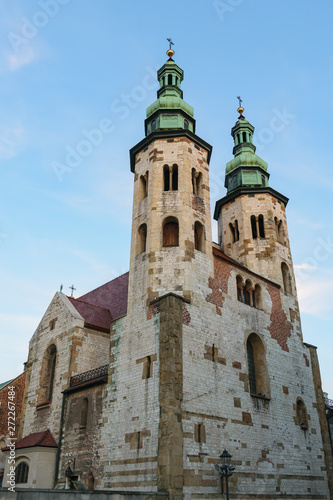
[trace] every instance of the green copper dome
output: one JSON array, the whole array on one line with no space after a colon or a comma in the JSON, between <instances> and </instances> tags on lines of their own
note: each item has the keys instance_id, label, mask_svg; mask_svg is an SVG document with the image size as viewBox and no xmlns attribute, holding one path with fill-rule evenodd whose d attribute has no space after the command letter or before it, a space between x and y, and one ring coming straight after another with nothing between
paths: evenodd
<instances>
[{"instance_id":1,"label":"green copper dome","mask_svg":"<svg viewBox=\"0 0 333 500\"><path fill-rule=\"evenodd\" d=\"M231 131L231 134L234 140L234 146L233 150L234 158L226 164L225 186L229 193L241 187L251 188L264 187L268 186L269 175L267 171L268 166L265 161L255 154L256 148L253 142L254 127L247 121L243 115L244 108L239 107L237 111L241 114Z\"/></svg>"},{"instance_id":2,"label":"green copper dome","mask_svg":"<svg viewBox=\"0 0 333 500\"><path fill-rule=\"evenodd\" d=\"M157 100L148 107L146 112L145 129L146 136L155 131L160 130L179 130L184 129L195 133L195 126L194 111L193 107L183 100L183 93L181 89L181 84L184 74L183 70L176 64L172 58L174 54L174 50L170 50L166 53L170 56L168 61L157 71L157 78L160 84L160 87L157 93Z\"/></svg>"}]
</instances>

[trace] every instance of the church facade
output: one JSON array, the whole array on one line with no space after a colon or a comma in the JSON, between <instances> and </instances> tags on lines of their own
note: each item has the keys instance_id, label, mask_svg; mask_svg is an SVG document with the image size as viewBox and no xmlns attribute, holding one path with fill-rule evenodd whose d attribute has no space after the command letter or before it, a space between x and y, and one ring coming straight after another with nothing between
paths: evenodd
<instances>
[{"instance_id":1,"label":"church facade","mask_svg":"<svg viewBox=\"0 0 333 500\"><path fill-rule=\"evenodd\" d=\"M130 266L129 272L77 299L57 292L31 340L17 456L26 466L17 486L151 492L168 492L170 499L221 498L221 478L215 467L224 448L231 454L236 471L229 480L230 498L295 499L329 499L333 492L333 464L316 348L303 342L295 279L289 242L286 214L287 198L270 187L267 163L255 154L254 128L246 118L242 106L232 133L234 141L233 158L226 166L226 195L216 203L214 217L218 222L219 242L212 242L209 182L209 165L212 147L197 135L193 109L183 98L181 87L183 72L173 59L174 53L170 48L167 61L158 72L159 88L156 101L148 108L145 123L145 138L130 150L130 163L134 178L133 212ZM42 486L33 470L40 457L44 457L45 471Z\"/></svg>"}]
</instances>

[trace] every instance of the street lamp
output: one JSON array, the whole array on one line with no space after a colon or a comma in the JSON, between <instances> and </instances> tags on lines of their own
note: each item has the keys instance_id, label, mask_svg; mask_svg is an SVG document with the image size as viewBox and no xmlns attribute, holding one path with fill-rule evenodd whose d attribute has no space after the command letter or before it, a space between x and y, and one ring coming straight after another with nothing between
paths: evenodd
<instances>
[{"instance_id":1,"label":"street lamp","mask_svg":"<svg viewBox=\"0 0 333 500\"><path fill-rule=\"evenodd\" d=\"M232 456L230 455L226 449L225 448L223 452L220 456L221 463L217 464L215 466L218 471L219 469L222 479L222 494L223 492L223 479L225 476L226 482L226 499L229 500L229 493L228 478L232 476L235 470L234 466L230 465Z\"/></svg>"}]
</instances>

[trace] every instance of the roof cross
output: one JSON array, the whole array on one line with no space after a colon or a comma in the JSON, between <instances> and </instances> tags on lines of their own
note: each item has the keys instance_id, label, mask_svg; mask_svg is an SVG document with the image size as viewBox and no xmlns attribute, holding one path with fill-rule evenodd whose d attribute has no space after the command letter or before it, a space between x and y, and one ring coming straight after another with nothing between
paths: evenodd
<instances>
[{"instance_id":1,"label":"roof cross","mask_svg":"<svg viewBox=\"0 0 333 500\"><path fill-rule=\"evenodd\" d=\"M169 49L172 50L172 45L174 45L174 43L173 43L171 38L167 38L167 42L168 41L170 45Z\"/></svg>"},{"instance_id":2,"label":"roof cross","mask_svg":"<svg viewBox=\"0 0 333 500\"><path fill-rule=\"evenodd\" d=\"M239 107L242 107L242 103L243 101L240 96L237 96L237 98L239 101Z\"/></svg>"},{"instance_id":3,"label":"roof cross","mask_svg":"<svg viewBox=\"0 0 333 500\"><path fill-rule=\"evenodd\" d=\"M73 297L74 290L76 290L76 289L73 284L71 287L68 287L71 289L72 293L71 292L71 297Z\"/></svg>"}]
</instances>

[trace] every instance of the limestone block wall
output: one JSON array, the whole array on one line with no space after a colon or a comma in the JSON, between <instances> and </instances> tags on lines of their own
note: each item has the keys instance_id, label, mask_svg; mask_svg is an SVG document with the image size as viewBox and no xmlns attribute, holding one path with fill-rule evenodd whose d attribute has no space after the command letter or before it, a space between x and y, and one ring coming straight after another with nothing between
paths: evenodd
<instances>
[{"instance_id":1,"label":"limestone block wall","mask_svg":"<svg viewBox=\"0 0 333 500\"><path fill-rule=\"evenodd\" d=\"M104 470L101 489L122 489L128 491L157 491L157 465L158 443L159 407L159 363L158 359L159 347L159 324L157 316L147 312L141 301L137 301L132 308L131 314L114 322L111 327L110 360L110 374L107 392L103 407L103 418L101 460Z\"/></svg>"},{"instance_id":2,"label":"limestone block wall","mask_svg":"<svg viewBox=\"0 0 333 500\"><path fill-rule=\"evenodd\" d=\"M46 489L53 488L54 484L54 474L55 468L56 448L32 447L30 448L20 449L16 450L16 458L15 467L17 467L20 462L25 462L29 465L28 479L28 483L16 484L17 487ZM9 468L9 464L7 459L4 474L4 478L8 478ZM6 480L4 480L3 485L4 488L8 488L10 484L6 484ZM6 456L10 452L5 452Z\"/></svg>"},{"instance_id":3,"label":"limestone block wall","mask_svg":"<svg viewBox=\"0 0 333 500\"><path fill-rule=\"evenodd\" d=\"M232 461L237 471L231 479L232 498L255 498L259 493L264 498L294 498L297 494L304 498L329 498L327 483L326 467L309 350L302 342L297 328L292 323L288 309L284 304L284 295L279 288L257 277L262 290L262 311L237 301L236 277L240 270L225 262L215 259L214 277L207 285L205 301L187 306L190 321L183 326L183 357L184 375L183 400L184 466L184 486L185 498L208 498L217 494L219 486L219 478L214 466L225 447L233 457ZM248 336L255 332L264 344L269 386L269 397L250 396L246 343ZM306 407L309 428L303 431L297 419L296 406L297 398L301 398ZM250 273L246 277L254 279Z\"/></svg>"},{"instance_id":4,"label":"limestone block wall","mask_svg":"<svg viewBox=\"0 0 333 500\"><path fill-rule=\"evenodd\" d=\"M146 306L153 299L164 293L171 291L186 295L191 289L191 280L187 271L191 266L191 261L194 256L194 225L197 220L203 225L205 234L205 251L210 254L207 243L211 240L210 203L208 181L208 173L207 152L185 137L181 138L155 140L136 156L133 208L133 217L129 293L129 313L137 295L132 291L140 277L137 273L138 253L137 244L139 227L143 224L147 224L146 254L138 258L147 262L143 275L148 277L140 296L146 299ZM179 224L179 246L163 248L163 223L167 217L177 217ZM171 168L175 163L178 167L178 189L164 191L164 166L168 164ZM200 191L199 195L193 193L192 168L201 176ZM141 178L148 172L147 196L142 199L142 193Z\"/></svg>"},{"instance_id":5,"label":"limestone block wall","mask_svg":"<svg viewBox=\"0 0 333 500\"><path fill-rule=\"evenodd\" d=\"M108 363L108 355L109 335L102 332L94 332L85 328L83 319L64 295L57 293L51 303L30 342L26 385L23 408L24 414L24 423L20 430L20 437L49 428L55 439L58 440L60 418L63 398L62 391L69 387L70 377ZM48 402L41 399L41 389L45 372L43 362L47 348L53 344L56 348L56 360L53 387L52 400Z\"/></svg>"},{"instance_id":6,"label":"limestone block wall","mask_svg":"<svg viewBox=\"0 0 333 500\"><path fill-rule=\"evenodd\" d=\"M90 386L68 394L65 401L64 420L58 482L65 483L65 470L69 464L75 476L79 476L80 481L90 489L98 489L101 487L103 474L103 466L101 462L101 451L104 445L101 439L101 429L104 424L103 405L103 400L106 395L106 384Z\"/></svg>"},{"instance_id":7,"label":"limestone block wall","mask_svg":"<svg viewBox=\"0 0 333 500\"><path fill-rule=\"evenodd\" d=\"M269 193L256 193L254 194L240 195L222 207L218 221L219 241L224 252L231 257L253 271L282 285L281 263L284 262L288 265L291 276L292 293L296 296L296 288L289 242L285 205ZM253 238L251 226L251 215L259 217L261 213L264 217L265 238ZM229 224L234 222L238 220L239 241L233 242ZM275 218L281 222L280 237L277 236Z\"/></svg>"}]
</instances>

